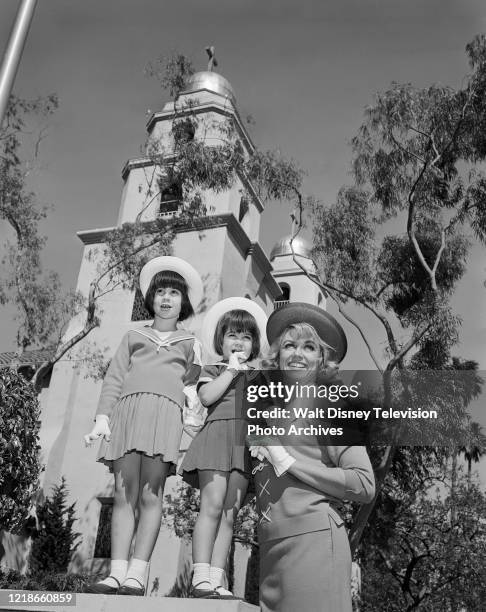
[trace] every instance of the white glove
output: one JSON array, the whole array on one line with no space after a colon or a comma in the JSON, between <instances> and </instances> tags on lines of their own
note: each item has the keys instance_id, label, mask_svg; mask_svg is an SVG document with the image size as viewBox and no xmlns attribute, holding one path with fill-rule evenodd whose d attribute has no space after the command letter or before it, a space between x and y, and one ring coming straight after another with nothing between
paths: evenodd
<instances>
[{"instance_id":1,"label":"white glove","mask_svg":"<svg viewBox=\"0 0 486 612\"><path fill-rule=\"evenodd\" d=\"M106 442L110 442L111 436L111 431L109 427L109 417L106 415L97 415L95 419L95 425L90 433L84 436L85 445L86 447L91 446L92 442L100 438L101 437L105 437Z\"/></svg>"},{"instance_id":2,"label":"white glove","mask_svg":"<svg viewBox=\"0 0 486 612\"><path fill-rule=\"evenodd\" d=\"M207 411L205 409L199 399L196 388L196 385L188 385L183 388L183 392L185 396L185 402L183 410L183 420L184 426L188 426L201 429L205 421Z\"/></svg>"},{"instance_id":3,"label":"white glove","mask_svg":"<svg viewBox=\"0 0 486 612\"><path fill-rule=\"evenodd\" d=\"M296 460L283 446L264 446L260 447L260 451L273 466L275 473L278 477L284 474Z\"/></svg>"}]
</instances>

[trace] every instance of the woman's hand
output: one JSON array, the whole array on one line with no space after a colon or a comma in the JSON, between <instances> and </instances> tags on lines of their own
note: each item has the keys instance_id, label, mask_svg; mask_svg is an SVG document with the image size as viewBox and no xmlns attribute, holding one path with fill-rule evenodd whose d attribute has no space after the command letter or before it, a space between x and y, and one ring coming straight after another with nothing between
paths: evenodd
<instances>
[{"instance_id":1,"label":"woman's hand","mask_svg":"<svg viewBox=\"0 0 486 612\"><path fill-rule=\"evenodd\" d=\"M91 446L92 442L100 438L104 438L106 442L110 442L111 436L111 431L109 427L109 417L106 415L97 415L95 424L91 432L84 436L85 445L86 447Z\"/></svg>"}]
</instances>

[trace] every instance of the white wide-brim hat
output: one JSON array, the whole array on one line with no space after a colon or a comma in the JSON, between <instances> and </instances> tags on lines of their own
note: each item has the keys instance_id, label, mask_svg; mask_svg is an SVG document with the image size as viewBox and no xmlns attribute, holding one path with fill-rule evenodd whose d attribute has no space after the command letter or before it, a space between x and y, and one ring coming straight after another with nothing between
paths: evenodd
<instances>
[{"instance_id":1,"label":"white wide-brim hat","mask_svg":"<svg viewBox=\"0 0 486 612\"><path fill-rule=\"evenodd\" d=\"M214 346L214 337L217 325L221 317L228 312L234 310L243 310L249 313L255 318L260 334L260 344L262 354L266 349L266 332L267 316L261 307L254 302L246 298L238 297L231 297L222 300L213 305L208 311L203 321L201 331L201 337L204 347L211 356L221 356L216 350Z\"/></svg>"},{"instance_id":2,"label":"white wide-brim hat","mask_svg":"<svg viewBox=\"0 0 486 612\"><path fill-rule=\"evenodd\" d=\"M148 261L143 267L140 273L139 281L140 289L144 298L144 300L153 277L159 272L164 271L170 271L175 272L182 276L186 283L188 288L188 296L193 308L196 309L202 300L203 294L203 284L199 273L188 263L180 258L172 256L159 256Z\"/></svg>"}]
</instances>

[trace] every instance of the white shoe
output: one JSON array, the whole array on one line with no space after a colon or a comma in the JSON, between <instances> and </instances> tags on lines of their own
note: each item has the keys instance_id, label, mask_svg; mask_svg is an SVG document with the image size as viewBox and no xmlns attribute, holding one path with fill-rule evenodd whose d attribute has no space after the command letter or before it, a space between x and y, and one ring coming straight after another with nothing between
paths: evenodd
<instances>
[{"instance_id":1,"label":"white shoe","mask_svg":"<svg viewBox=\"0 0 486 612\"><path fill-rule=\"evenodd\" d=\"M234 596L232 592L226 589L222 586L218 586L214 589L221 599L241 599L235 596Z\"/></svg>"}]
</instances>

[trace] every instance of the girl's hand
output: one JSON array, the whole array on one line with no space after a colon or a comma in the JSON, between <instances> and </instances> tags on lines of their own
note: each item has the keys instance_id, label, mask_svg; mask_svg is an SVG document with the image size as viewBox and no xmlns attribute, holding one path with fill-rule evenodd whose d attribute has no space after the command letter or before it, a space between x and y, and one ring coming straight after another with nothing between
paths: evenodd
<instances>
[{"instance_id":1,"label":"girl's hand","mask_svg":"<svg viewBox=\"0 0 486 612\"><path fill-rule=\"evenodd\" d=\"M230 355L228 363L228 369L230 369L238 371L242 369L241 365L247 360L247 358L244 352L235 352Z\"/></svg>"},{"instance_id":2,"label":"girl's hand","mask_svg":"<svg viewBox=\"0 0 486 612\"><path fill-rule=\"evenodd\" d=\"M258 446L251 446L249 447L250 455L262 462L266 458L269 462L270 460L270 456L268 452L264 452L266 451L266 447Z\"/></svg>"},{"instance_id":3,"label":"girl's hand","mask_svg":"<svg viewBox=\"0 0 486 612\"><path fill-rule=\"evenodd\" d=\"M183 428L183 431L190 436L191 439L194 439L197 434L198 434L202 427L203 426L199 426L190 424L186 424Z\"/></svg>"},{"instance_id":4,"label":"girl's hand","mask_svg":"<svg viewBox=\"0 0 486 612\"><path fill-rule=\"evenodd\" d=\"M109 427L109 417L105 415L96 415L96 422L91 432L84 436L85 445L86 447L91 446L92 442L102 437L108 442L110 442L111 436L111 431Z\"/></svg>"}]
</instances>

